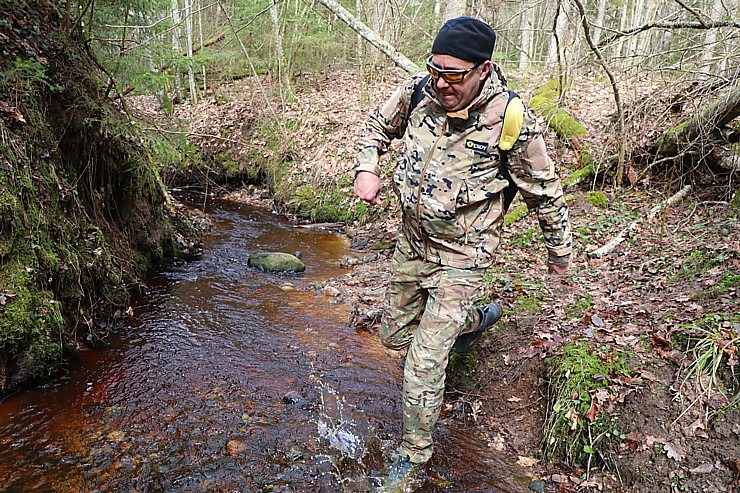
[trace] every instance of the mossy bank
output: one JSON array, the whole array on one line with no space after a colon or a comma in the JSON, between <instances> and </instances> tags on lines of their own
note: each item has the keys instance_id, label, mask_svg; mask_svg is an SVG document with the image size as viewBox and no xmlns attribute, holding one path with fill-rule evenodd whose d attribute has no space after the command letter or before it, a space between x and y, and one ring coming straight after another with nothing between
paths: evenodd
<instances>
[{"instance_id":1,"label":"mossy bank","mask_svg":"<svg viewBox=\"0 0 740 493\"><path fill-rule=\"evenodd\" d=\"M0 1L0 181L0 394L51 372L65 362L83 343L94 344L111 331L127 310L130 288L150 269L180 251L172 219L178 216L159 183L156 170L147 157L147 148L122 111L106 94L110 94L104 76L78 39L79 28L64 18L56 2L4 0Z\"/></svg>"}]
</instances>

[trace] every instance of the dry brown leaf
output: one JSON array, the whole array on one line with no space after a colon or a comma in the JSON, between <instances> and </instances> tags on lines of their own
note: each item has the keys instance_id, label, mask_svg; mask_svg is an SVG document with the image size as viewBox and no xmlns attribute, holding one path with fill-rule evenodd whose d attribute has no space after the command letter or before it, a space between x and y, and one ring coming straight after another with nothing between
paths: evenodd
<instances>
[{"instance_id":1,"label":"dry brown leaf","mask_svg":"<svg viewBox=\"0 0 740 493\"><path fill-rule=\"evenodd\" d=\"M591 405L587 413L586 412L586 417L590 422L594 422L596 419L600 411L600 409L596 402L596 398L591 400Z\"/></svg>"},{"instance_id":2,"label":"dry brown leaf","mask_svg":"<svg viewBox=\"0 0 740 493\"><path fill-rule=\"evenodd\" d=\"M229 455L233 456L237 456L242 452L246 450L247 446L242 442L238 440L229 440L226 445L226 448Z\"/></svg>"},{"instance_id":3,"label":"dry brown leaf","mask_svg":"<svg viewBox=\"0 0 740 493\"><path fill-rule=\"evenodd\" d=\"M523 456L518 456L517 464L523 467L532 467L538 464L539 464L540 460L536 458L525 457Z\"/></svg>"}]
</instances>

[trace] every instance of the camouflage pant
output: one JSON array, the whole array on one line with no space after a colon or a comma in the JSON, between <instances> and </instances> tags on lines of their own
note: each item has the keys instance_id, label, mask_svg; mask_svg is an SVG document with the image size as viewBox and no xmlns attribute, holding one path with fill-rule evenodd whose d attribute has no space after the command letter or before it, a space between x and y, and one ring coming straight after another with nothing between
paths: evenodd
<instances>
[{"instance_id":1,"label":"camouflage pant","mask_svg":"<svg viewBox=\"0 0 740 493\"><path fill-rule=\"evenodd\" d=\"M414 462L424 462L432 456L432 432L441 410L445 383L445 373L451 347L459 334L471 330L473 303L479 296L484 274L483 269L467 270L442 266L422 260L411 254L403 235L399 235L399 239L393 259L393 275L386 293L384 312L379 335L383 344L390 349L401 350L408 348L405 364L403 390L403 423L404 431L400 450Z\"/></svg>"}]
</instances>

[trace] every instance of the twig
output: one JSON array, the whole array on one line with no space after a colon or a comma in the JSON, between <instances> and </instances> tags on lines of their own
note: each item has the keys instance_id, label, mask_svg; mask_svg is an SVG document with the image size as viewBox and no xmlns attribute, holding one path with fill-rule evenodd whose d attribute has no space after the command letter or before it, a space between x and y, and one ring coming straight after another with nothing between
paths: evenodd
<instances>
[{"instance_id":1,"label":"twig","mask_svg":"<svg viewBox=\"0 0 740 493\"><path fill-rule=\"evenodd\" d=\"M193 132L178 131L168 130L157 127L142 127L142 130L147 131L153 131L166 134L170 134L192 136L210 138L217 139L222 141L229 142L241 145L243 144L243 142L232 139L227 138L216 135Z\"/></svg>"},{"instance_id":2,"label":"twig","mask_svg":"<svg viewBox=\"0 0 740 493\"><path fill-rule=\"evenodd\" d=\"M600 248L586 255L590 258L599 258L611 252L617 246L625 240L628 233L634 230L644 219L651 220L662 208L672 205L680 200L687 195L691 188L691 185L686 185L675 194L652 208L648 212L644 217L639 218L632 222L616 237Z\"/></svg>"}]
</instances>

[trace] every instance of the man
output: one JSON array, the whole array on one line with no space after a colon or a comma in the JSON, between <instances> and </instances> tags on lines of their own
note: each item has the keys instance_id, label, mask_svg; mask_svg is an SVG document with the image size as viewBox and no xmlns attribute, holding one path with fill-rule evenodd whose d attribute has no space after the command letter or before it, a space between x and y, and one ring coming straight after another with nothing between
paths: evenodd
<instances>
[{"instance_id":1,"label":"man","mask_svg":"<svg viewBox=\"0 0 740 493\"><path fill-rule=\"evenodd\" d=\"M504 189L509 185L506 169L500 169L499 141L503 115L510 96L503 73L491 60L496 36L490 25L471 17L461 17L447 21L436 36L426 66L431 78L415 75L398 88L385 105L370 118L360 142L355 171L355 195L371 205L381 204L379 159L394 138L404 138L405 150L393 175L393 188L399 199L403 217L393 258L393 274L387 289L380 332L381 342L393 350L407 349L403 388L403 436L397 461L392 465L386 485L389 491L411 491L423 481L423 473L432 453L432 433L442 405L446 368L451 350L464 351L502 316L498 304L473 307L480 298L484 272L493 262L504 220ZM544 140L534 118L525 110L520 135L513 148L507 152L508 174L531 211L536 209L548 252L548 272L564 274L571 263L571 231L560 181L546 152ZM411 103L417 84L423 95L422 101Z\"/></svg>"}]
</instances>

